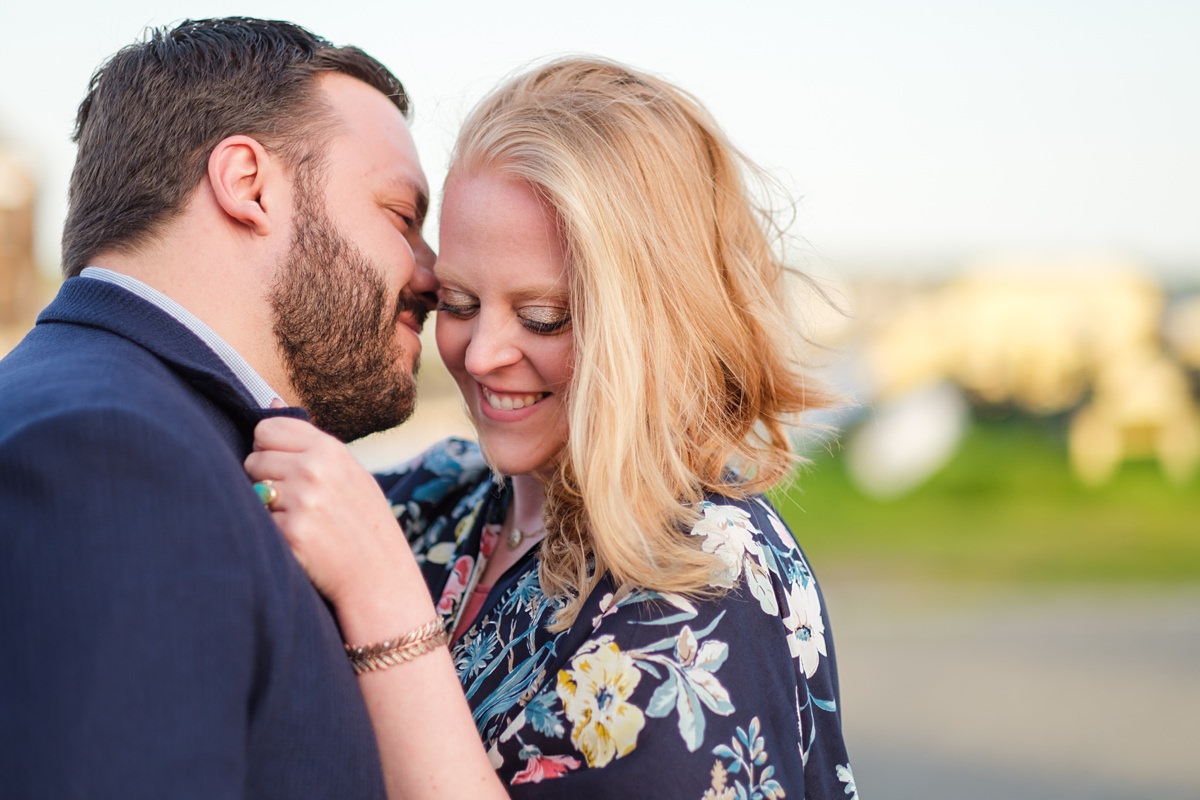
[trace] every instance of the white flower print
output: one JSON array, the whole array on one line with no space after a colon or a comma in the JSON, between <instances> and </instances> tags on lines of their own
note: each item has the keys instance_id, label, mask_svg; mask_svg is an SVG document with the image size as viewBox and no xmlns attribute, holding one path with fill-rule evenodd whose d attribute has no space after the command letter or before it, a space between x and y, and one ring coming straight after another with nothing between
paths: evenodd
<instances>
[{"instance_id":1,"label":"white flower print","mask_svg":"<svg viewBox=\"0 0 1200 800\"><path fill-rule=\"evenodd\" d=\"M835 772L838 779L845 785L844 790L845 794L849 795L848 800L857 800L858 796L855 782L851 767L849 763L842 765L836 765Z\"/></svg>"},{"instance_id":2,"label":"white flower print","mask_svg":"<svg viewBox=\"0 0 1200 800\"><path fill-rule=\"evenodd\" d=\"M818 668L821 656L826 656L825 627L821 612L821 601L814 582L809 580L803 584L793 584L789 591L787 599L789 612L784 619L785 626L788 631L788 643L792 657L799 660L807 677L811 678Z\"/></svg>"},{"instance_id":3,"label":"white flower print","mask_svg":"<svg viewBox=\"0 0 1200 800\"><path fill-rule=\"evenodd\" d=\"M779 613L777 601L773 590L769 571L764 565L764 556L761 546L754 536L759 532L751 525L751 515L741 507L705 503L702 507L704 517L692 528L692 534L706 537L701 549L719 557L726 566L725 572L714 581L714 585L733 588L744 573L751 593L758 601L764 613L775 615Z\"/></svg>"}]
</instances>

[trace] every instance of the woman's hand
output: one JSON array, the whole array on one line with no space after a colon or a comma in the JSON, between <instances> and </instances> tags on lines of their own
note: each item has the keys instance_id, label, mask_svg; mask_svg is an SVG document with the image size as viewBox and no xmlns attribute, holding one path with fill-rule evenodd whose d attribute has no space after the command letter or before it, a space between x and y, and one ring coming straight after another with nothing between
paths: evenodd
<instances>
[{"instance_id":1,"label":"woman's hand","mask_svg":"<svg viewBox=\"0 0 1200 800\"><path fill-rule=\"evenodd\" d=\"M253 452L245 459L244 467L254 481L271 480L279 495L269 504L273 517L315 586L335 605L343 634L354 644L377 642L415 629L438 616L408 543L375 479L360 466L342 443L301 420L276 416L257 423ZM448 650L440 647L409 662L364 675L359 682L379 743L389 797L442 797L507 798L481 743ZM447 748L456 755L453 770L440 767Z\"/></svg>"},{"instance_id":2,"label":"woman's hand","mask_svg":"<svg viewBox=\"0 0 1200 800\"><path fill-rule=\"evenodd\" d=\"M416 567L406 540L387 501L374 478L357 463L345 445L303 420L276 416L257 423L253 452L245 459L244 467L254 481L270 480L278 493L268 509L315 587L337 607L340 615L349 607L376 606L401 584L412 580ZM428 597L418 573L417 586Z\"/></svg>"}]
</instances>

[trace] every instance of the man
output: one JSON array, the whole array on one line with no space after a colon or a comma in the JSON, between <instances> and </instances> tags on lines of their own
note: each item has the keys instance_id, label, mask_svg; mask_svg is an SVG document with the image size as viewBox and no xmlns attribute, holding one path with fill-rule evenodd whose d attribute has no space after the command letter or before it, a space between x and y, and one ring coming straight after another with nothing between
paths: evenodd
<instances>
[{"instance_id":1,"label":"man","mask_svg":"<svg viewBox=\"0 0 1200 800\"><path fill-rule=\"evenodd\" d=\"M381 64L355 48L339 48L290 23L231 18L186 22L119 51L94 77L77 119L78 152L63 239L64 286L25 340L0 363L0 785L11 797L376 797L384 794L375 740L334 620L286 547L242 468L256 421L269 413L277 398L307 410L318 424L346 441L398 423L411 413L419 331L434 292L433 253L421 236L428 190L406 122L408 103L403 87Z\"/></svg>"}]
</instances>

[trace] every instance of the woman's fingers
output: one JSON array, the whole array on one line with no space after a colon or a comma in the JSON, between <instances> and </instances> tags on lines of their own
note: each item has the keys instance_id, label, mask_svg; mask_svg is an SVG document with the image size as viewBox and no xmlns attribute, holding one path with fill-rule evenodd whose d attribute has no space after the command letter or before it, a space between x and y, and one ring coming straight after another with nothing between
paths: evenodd
<instances>
[{"instance_id":1,"label":"woman's fingers","mask_svg":"<svg viewBox=\"0 0 1200 800\"><path fill-rule=\"evenodd\" d=\"M296 452L316 447L330 447L334 445L341 446L341 442L323 432L307 421L289 417L269 417L257 423L254 433L254 449L283 450Z\"/></svg>"},{"instance_id":2,"label":"woman's fingers","mask_svg":"<svg viewBox=\"0 0 1200 800\"><path fill-rule=\"evenodd\" d=\"M290 418L279 417L262 420L255 429L255 448L245 459L244 468L253 481L271 481L274 497L268 508L286 541L316 587L334 602L368 585L384 582L412 558L403 535L377 482L356 460L345 445L306 422Z\"/></svg>"},{"instance_id":3,"label":"woman's fingers","mask_svg":"<svg viewBox=\"0 0 1200 800\"><path fill-rule=\"evenodd\" d=\"M298 489L307 492L329 492L338 490L347 480L355 479L363 471L344 444L303 421L285 418L272 418L259 423L255 431L254 449L244 460L244 468L253 480L287 480L297 485Z\"/></svg>"}]
</instances>

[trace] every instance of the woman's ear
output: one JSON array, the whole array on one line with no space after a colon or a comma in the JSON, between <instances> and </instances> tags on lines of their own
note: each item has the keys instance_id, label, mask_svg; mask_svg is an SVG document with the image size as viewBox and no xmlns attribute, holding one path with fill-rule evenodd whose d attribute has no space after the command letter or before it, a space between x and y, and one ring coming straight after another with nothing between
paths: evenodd
<instances>
[{"instance_id":1,"label":"woman's ear","mask_svg":"<svg viewBox=\"0 0 1200 800\"><path fill-rule=\"evenodd\" d=\"M272 157L257 139L243 135L234 135L224 139L216 145L209 155L207 175L217 204L232 220L246 226L259 235L267 235L277 222L266 200L267 189L274 164Z\"/></svg>"}]
</instances>

